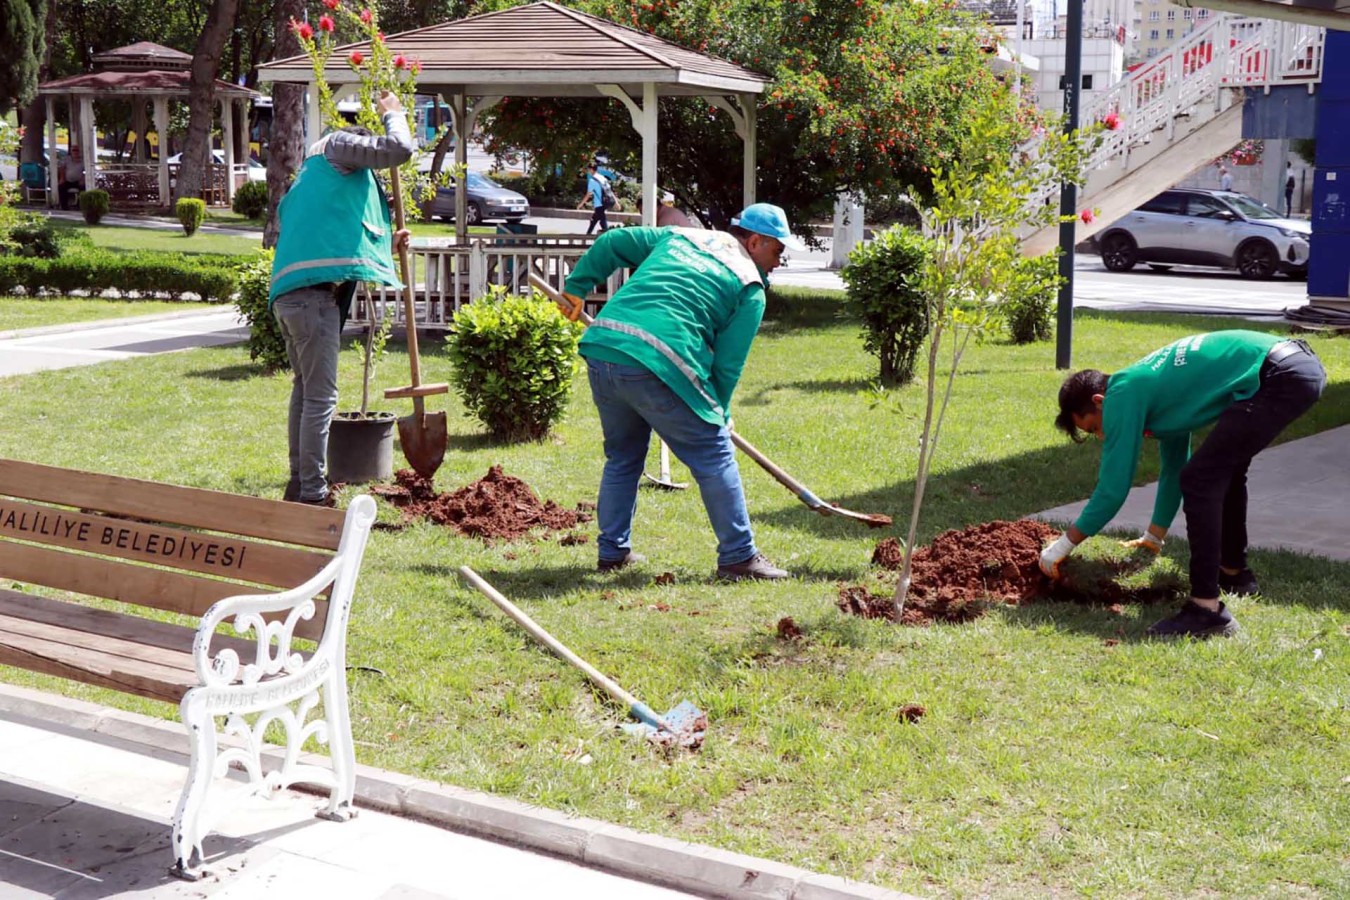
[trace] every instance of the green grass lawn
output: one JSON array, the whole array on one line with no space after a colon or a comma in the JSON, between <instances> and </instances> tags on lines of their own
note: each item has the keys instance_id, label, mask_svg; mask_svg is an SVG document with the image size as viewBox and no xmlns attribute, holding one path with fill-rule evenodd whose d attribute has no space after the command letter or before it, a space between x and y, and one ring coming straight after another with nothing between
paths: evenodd
<instances>
[{"instance_id":1,"label":"green grass lawn","mask_svg":"<svg viewBox=\"0 0 1350 900\"><path fill-rule=\"evenodd\" d=\"M1142 632L1164 609L1106 610L1050 603L997 610L968 625L912 629L843 617L833 605L841 582L883 586L868 557L885 533L814 515L744 458L741 468L760 548L798 576L787 584L713 584L714 543L696 491L640 495L634 546L651 558L641 569L603 576L594 572L595 546L537 539L487 546L427 524L374 534L361 578L348 647L357 754L363 762L587 816L929 895L969 897L1342 897L1350 895L1350 752L1350 566L1283 552L1255 552L1252 562L1268 595L1232 603L1245 631L1236 639L1199 644L1149 643ZM208 349L0 380L0 453L6 456L278 498L286 478L286 378L256 376L243 347ZM776 304L752 352L735 405L737 429L822 497L865 512L907 513L922 405L918 387L876 407L864 390L876 366L831 302ZM1051 427L1059 381L1052 344L1018 347L993 342L970 351L935 464L922 534L1036 511L1088 495L1095 480L1098 445L1073 446ZM564 506L594 499L603 457L596 416L582 377L568 418L548 442L510 447L487 440L453 397L447 400L452 437L437 487L457 489L498 463ZM625 714L454 577L468 563L578 653L658 710L688 698L709 713L711 727L702 752L663 754L618 732ZM1186 333L1234 326L1234 320L1079 313L1074 362L1111 371ZM1350 341L1312 338L1333 379L1325 398L1286 438L1350 423ZM4 679L174 718L173 708L5 669ZM444 346L424 340L423 378L448 380ZM382 388L407 381L406 360L395 345L376 378ZM358 355L343 355L343 409L358 398ZM1185 571L1186 544L1169 540L1158 572ZM792 615L805 640L780 643L774 625ZM905 703L923 704L928 714L911 725L896 713ZM1138 479L1156 475L1156 453L1148 454ZM1087 552L1111 553L1111 538L1097 537Z\"/></svg>"},{"instance_id":2,"label":"green grass lawn","mask_svg":"<svg viewBox=\"0 0 1350 900\"><path fill-rule=\"evenodd\" d=\"M95 246L108 249L128 251L137 250L163 251L192 254L246 254L255 252L260 246L259 239L252 237L200 232L189 238L179 227L173 230L158 228L141 228L129 226L104 225L92 226L67 220L51 220L57 231L75 231L87 234Z\"/></svg>"},{"instance_id":3,"label":"green grass lawn","mask_svg":"<svg viewBox=\"0 0 1350 900\"><path fill-rule=\"evenodd\" d=\"M132 317L207 308L203 305L184 302L145 300L112 300L97 298L67 298L55 297L38 299L9 296L0 296L0 332L80 322Z\"/></svg>"}]
</instances>

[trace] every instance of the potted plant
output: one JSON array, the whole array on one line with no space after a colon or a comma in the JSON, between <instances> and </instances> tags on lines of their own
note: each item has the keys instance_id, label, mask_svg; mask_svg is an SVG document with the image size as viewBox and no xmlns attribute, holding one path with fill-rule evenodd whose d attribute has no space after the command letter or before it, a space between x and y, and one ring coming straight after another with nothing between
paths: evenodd
<instances>
[{"instance_id":1,"label":"potted plant","mask_svg":"<svg viewBox=\"0 0 1350 900\"><path fill-rule=\"evenodd\" d=\"M367 294L364 298L370 323L367 327L364 340L362 396L359 410L335 413L331 421L327 455L328 479L335 483L358 483L387 480L393 475L393 442L396 420L395 413L382 411L369 412L369 398L373 374L385 352L390 331L390 323L388 317L376 317L374 301ZM360 342L353 344L353 349L362 349Z\"/></svg>"}]
</instances>

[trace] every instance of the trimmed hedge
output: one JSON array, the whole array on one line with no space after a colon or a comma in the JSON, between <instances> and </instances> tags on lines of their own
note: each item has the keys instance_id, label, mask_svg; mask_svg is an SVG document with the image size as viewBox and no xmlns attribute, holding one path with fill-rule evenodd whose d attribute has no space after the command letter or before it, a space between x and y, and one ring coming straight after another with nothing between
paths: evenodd
<instances>
[{"instance_id":1,"label":"trimmed hedge","mask_svg":"<svg viewBox=\"0 0 1350 900\"><path fill-rule=\"evenodd\" d=\"M200 255L174 254L147 251L114 253L105 249L81 249L54 259L0 257L0 294L11 294L16 287L23 287L30 297L42 291L61 294L84 291L96 294L113 288L122 293L133 291L141 295L167 295L178 300L185 293L197 294L204 302L221 303L229 301L236 291L238 276L235 269L246 257L204 254Z\"/></svg>"},{"instance_id":2,"label":"trimmed hedge","mask_svg":"<svg viewBox=\"0 0 1350 900\"><path fill-rule=\"evenodd\" d=\"M251 219L263 218L267 210L269 198L266 182L248 181L237 189L232 205L232 209L235 213Z\"/></svg>"},{"instance_id":3,"label":"trimmed hedge","mask_svg":"<svg viewBox=\"0 0 1350 900\"><path fill-rule=\"evenodd\" d=\"M97 225L109 210L110 201L107 191L94 189L81 192L78 196L78 204L87 223L91 225Z\"/></svg>"},{"instance_id":4,"label":"trimmed hedge","mask_svg":"<svg viewBox=\"0 0 1350 900\"><path fill-rule=\"evenodd\" d=\"M279 324L269 305L269 292L274 254L273 249L263 249L254 257L246 257L237 270L238 291L235 303L250 328L249 348L251 359L259 362L267 373L290 369L289 357Z\"/></svg>"},{"instance_id":5,"label":"trimmed hedge","mask_svg":"<svg viewBox=\"0 0 1350 900\"><path fill-rule=\"evenodd\" d=\"M206 204L204 200L196 198L182 198L175 203L175 213L187 236L190 237L194 235L204 220Z\"/></svg>"}]
</instances>

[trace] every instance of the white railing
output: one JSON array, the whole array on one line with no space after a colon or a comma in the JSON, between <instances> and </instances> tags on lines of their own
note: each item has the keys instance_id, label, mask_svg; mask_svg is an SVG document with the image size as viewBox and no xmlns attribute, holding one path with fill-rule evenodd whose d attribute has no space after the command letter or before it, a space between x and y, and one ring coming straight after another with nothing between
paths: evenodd
<instances>
[{"instance_id":1,"label":"white railing","mask_svg":"<svg viewBox=\"0 0 1350 900\"><path fill-rule=\"evenodd\" d=\"M414 272L414 313L418 329L447 330L460 307L486 294L490 286L500 285L515 293L527 292L527 277L531 269L560 291L575 264L595 240L592 236L535 234L531 235L506 234L471 238L466 244L457 244L447 239L414 244L409 253ZM381 288L372 295L377 320L390 316L396 326L406 325L402 294ZM587 311L595 313L623 282L627 272L621 269L587 298ZM353 304L352 321L362 325L370 320L365 302Z\"/></svg>"}]
</instances>

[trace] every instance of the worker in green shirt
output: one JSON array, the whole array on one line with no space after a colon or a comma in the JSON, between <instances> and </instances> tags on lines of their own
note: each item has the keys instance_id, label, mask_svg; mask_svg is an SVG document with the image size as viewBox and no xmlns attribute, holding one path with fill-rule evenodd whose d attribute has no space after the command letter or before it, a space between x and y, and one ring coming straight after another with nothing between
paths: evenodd
<instances>
[{"instance_id":1,"label":"worker in green shirt","mask_svg":"<svg viewBox=\"0 0 1350 900\"><path fill-rule=\"evenodd\" d=\"M623 228L604 231L571 272L564 289L578 309L587 292L618 269L628 267L633 273L608 301L580 342L580 352L587 360L589 380L603 430L605 458L597 505L599 571L612 571L646 559L632 550L631 533L640 481L653 430L692 471L718 543L716 577L727 580L787 578L789 573L771 564L755 546L730 433L730 403L764 312L768 274L779 265L785 249L804 249L791 231L782 208L757 202L732 219L729 232L682 228Z\"/></svg>"},{"instance_id":2,"label":"worker in green shirt","mask_svg":"<svg viewBox=\"0 0 1350 900\"><path fill-rule=\"evenodd\" d=\"M1190 336L1169 344L1113 375L1087 369L1071 375L1060 388L1056 426L1080 443L1088 433L1104 440L1097 486L1077 521L1042 553L1040 567L1050 578L1059 578L1059 567L1077 544L1100 531L1120 509L1130 490L1145 436L1159 440L1161 469L1151 522L1143 536L1125 544L1157 554L1179 506L1183 504L1191 550L1190 571L1191 597L1177 614L1152 625L1147 633L1157 637L1233 635L1239 625L1220 598L1221 591L1242 597L1259 592L1258 584L1247 564L1247 474L1251 459L1316 402L1326 385L1326 371L1306 342L1252 331L1233 330ZM1214 429L1192 455L1191 433L1214 423Z\"/></svg>"}]
</instances>

